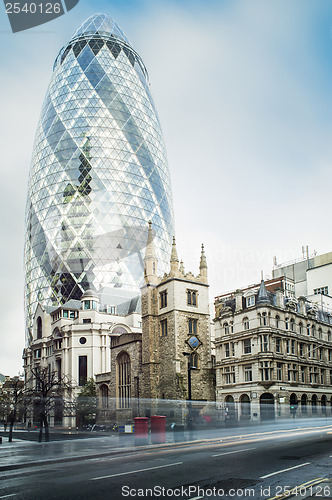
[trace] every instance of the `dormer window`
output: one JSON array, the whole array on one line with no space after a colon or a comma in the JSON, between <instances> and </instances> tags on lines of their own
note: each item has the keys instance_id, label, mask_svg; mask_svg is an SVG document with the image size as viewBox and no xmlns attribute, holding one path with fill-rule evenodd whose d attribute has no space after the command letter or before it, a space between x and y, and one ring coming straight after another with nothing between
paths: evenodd
<instances>
[{"instance_id":1,"label":"dormer window","mask_svg":"<svg viewBox=\"0 0 332 500\"><path fill-rule=\"evenodd\" d=\"M246 298L246 307L250 307L255 305L255 297L256 296L252 295Z\"/></svg>"},{"instance_id":2,"label":"dormer window","mask_svg":"<svg viewBox=\"0 0 332 500\"><path fill-rule=\"evenodd\" d=\"M90 309L97 310L97 302L93 300L84 300L83 302L83 306L84 310L88 310Z\"/></svg>"}]
</instances>

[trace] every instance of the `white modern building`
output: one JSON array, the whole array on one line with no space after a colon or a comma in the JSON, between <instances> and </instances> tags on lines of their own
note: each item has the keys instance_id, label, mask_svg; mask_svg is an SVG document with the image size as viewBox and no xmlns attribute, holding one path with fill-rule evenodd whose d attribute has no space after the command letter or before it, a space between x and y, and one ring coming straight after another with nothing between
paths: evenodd
<instances>
[{"instance_id":1,"label":"white modern building","mask_svg":"<svg viewBox=\"0 0 332 500\"><path fill-rule=\"evenodd\" d=\"M72 300L59 307L51 307L38 304L33 320L33 342L25 349L23 354L26 386L35 382L31 376L31 369L41 366L47 367L50 373L56 372L60 380L64 376L75 389L70 397L74 398L90 378L96 379L99 374L112 371L111 354L110 345L115 338L120 337L124 334L141 334L140 299L135 298L116 306L110 306L106 309L100 310L98 294L89 290L83 294L80 301ZM50 424L65 425L75 425L75 418L65 417L59 414L54 422L54 415Z\"/></svg>"}]
</instances>

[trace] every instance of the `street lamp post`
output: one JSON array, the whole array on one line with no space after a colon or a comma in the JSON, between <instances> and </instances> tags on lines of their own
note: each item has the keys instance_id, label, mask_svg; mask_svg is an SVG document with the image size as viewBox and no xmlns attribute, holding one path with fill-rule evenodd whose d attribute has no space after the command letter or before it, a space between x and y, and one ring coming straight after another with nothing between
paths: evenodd
<instances>
[{"instance_id":1,"label":"street lamp post","mask_svg":"<svg viewBox=\"0 0 332 500\"><path fill-rule=\"evenodd\" d=\"M196 369L196 368L192 366L191 361L191 354L186 352L181 353L188 358L187 373L188 371L188 405L187 410L188 408L187 421L187 427L189 431L189 439L193 439L193 433L192 412L192 402L191 381L191 370Z\"/></svg>"}]
</instances>

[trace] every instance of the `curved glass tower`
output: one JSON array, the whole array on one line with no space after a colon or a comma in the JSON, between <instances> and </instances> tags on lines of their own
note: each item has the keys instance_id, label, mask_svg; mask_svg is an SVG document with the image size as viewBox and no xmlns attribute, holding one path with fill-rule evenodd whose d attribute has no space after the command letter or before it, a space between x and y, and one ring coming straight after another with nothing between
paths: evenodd
<instances>
[{"instance_id":1,"label":"curved glass tower","mask_svg":"<svg viewBox=\"0 0 332 500\"><path fill-rule=\"evenodd\" d=\"M168 269L173 223L173 211L170 179L162 133L154 103L150 93L147 71L142 60L120 29L108 15L98 14L88 19L78 30L56 58L51 81L45 97L35 140L27 198L25 259L26 273L25 298L28 330L38 301L48 305L59 305L71 299L79 299L84 290L93 289L101 296L101 303L110 304L113 297L138 294L143 276L143 258L147 240L148 220L152 221L155 234L155 244L160 274Z\"/></svg>"}]
</instances>

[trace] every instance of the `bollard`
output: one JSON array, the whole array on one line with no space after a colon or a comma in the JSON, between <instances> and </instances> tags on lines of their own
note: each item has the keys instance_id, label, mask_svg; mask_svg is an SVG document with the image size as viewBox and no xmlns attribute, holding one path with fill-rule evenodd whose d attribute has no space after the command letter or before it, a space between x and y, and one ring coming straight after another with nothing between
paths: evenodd
<instances>
[{"instance_id":1,"label":"bollard","mask_svg":"<svg viewBox=\"0 0 332 500\"><path fill-rule=\"evenodd\" d=\"M155 416L151 416L151 442L154 444L161 444L166 442L166 416L162 416L156 415Z\"/></svg>"}]
</instances>

